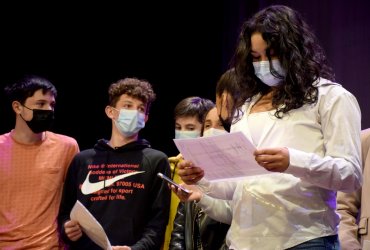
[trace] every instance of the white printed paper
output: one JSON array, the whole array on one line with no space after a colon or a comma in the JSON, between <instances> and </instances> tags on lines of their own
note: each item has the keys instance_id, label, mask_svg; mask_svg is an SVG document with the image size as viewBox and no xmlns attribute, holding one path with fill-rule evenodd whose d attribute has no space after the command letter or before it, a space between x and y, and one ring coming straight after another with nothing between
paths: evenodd
<instances>
[{"instance_id":1,"label":"white printed paper","mask_svg":"<svg viewBox=\"0 0 370 250\"><path fill-rule=\"evenodd\" d=\"M95 218L86 208L81 202L77 200L74 206L71 211L70 215L71 219L77 221L81 227L84 233L95 243L101 247L106 250L111 250L112 248L108 238L104 230L100 224Z\"/></svg>"},{"instance_id":2,"label":"white printed paper","mask_svg":"<svg viewBox=\"0 0 370 250\"><path fill-rule=\"evenodd\" d=\"M184 159L192 161L195 165L201 167L205 172L205 178L210 181L244 177L272 173L258 165L253 154L256 149L254 145L250 142L242 132L235 132L231 133L209 137L204 137L184 139L174 139L175 144L182 155Z\"/></svg>"}]
</instances>

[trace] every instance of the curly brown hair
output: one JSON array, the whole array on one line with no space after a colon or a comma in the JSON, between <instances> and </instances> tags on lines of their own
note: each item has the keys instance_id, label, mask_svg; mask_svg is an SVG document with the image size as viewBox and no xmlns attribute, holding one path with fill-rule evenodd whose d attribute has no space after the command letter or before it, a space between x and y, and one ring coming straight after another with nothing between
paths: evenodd
<instances>
[{"instance_id":1,"label":"curly brown hair","mask_svg":"<svg viewBox=\"0 0 370 250\"><path fill-rule=\"evenodd\" d=\"M270 62L271 60L270 53L272 49L277 55L283 67L287 73L282 84L278 88L273 97L273 105L276 109L275 117L280 118L291 110L296 109L306 104L312 104L316 102L318 97L318 90L314 83L321 77L334 81L334 75L331 68L327 63L327 59L322 48L314 34L298 12L286 6L280 5L273 5L260 11L244 23L239 38L239 42L234 57L233 65L239 77L243 90L244 100L249 100L257 94L265 94L271 90L270 87L264 84L256 77L252 63L251 48L251 37L253 33L257 32L261 33L268 46L266 52Z\"/></svg>"},{"instance_id":2,"label":"curly brown hair","mask_svg":"<svg viewBox=\"0 0 370 250\"><path fill-rule=\"evenodd\" d=\"M155 100L156 96L153 90L151 85L148 81L142 80L135 78L125 78L111 84L108 91L109 97L109 105L114 107L118 101L121 95L126 94L130 96L140 100L146 104L148 114L151 104Z\"/></svg>"}]
</instances>

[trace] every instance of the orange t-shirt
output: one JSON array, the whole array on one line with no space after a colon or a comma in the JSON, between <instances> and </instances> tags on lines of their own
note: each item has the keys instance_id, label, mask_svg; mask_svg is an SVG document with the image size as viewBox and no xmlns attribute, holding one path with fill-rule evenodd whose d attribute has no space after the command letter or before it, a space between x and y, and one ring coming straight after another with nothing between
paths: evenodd
<instances>
[{"instance_id":1,"label":"orange t-shirt","mask_svg":"<svg viewBox=\"0 0 370 250\"><path fill-rule=\"evenodd\" d=\"M1 193L0 204L0 249L59 249L60 245L57 230L57 217L61 198L62 188L68 167L74 156L79 150L76 140L70 137L50 132L46 132L46 138L42 142L32 145L27 145L16 142L11 136L11 132L0 136L0 187Z\"/></svg>"}]
</instances>

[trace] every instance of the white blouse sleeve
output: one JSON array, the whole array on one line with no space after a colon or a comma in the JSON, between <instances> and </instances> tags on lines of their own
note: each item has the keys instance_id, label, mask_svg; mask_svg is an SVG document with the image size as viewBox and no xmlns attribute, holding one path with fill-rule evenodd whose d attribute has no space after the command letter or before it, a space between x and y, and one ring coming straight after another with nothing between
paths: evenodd
<instances>
[{"instance_id":1,"label":"white blouse sleeve","mask_svg":"<svg viewBox=\"0 0 370 250\"><path fill-rule=\"evenodd\" d=\"M240 181L240 179L236 180L230 179L231 180L226 180L215 182L211 182L204 178L197 183L197 185L202 192L212 197L224 200L232 200L232 198L238 182Z\"/></svg>"},{"instance_id":2,"label":"white blouse sleeve","mask_svg":"<svg viewBox=\"0 0 370 250\"><path fill-rule=\"evenodd\" d=\"M231 201L229 201L213 198L207 195L203 195L202 199L198 202L197 203L208 216L217 221L228 224L231 224L232 218L232 213L231 209L230 204Z\"/></svg>"},{"instance_id":3,"label":"white blouse sleeve","mask_svg":"<svg viewBox=\"0 0 370 250\"><path fill-rule=\"evenodd\" d=\"M351 192L359 188L362 184L360 135L361 127L361 112L356 98L342 87L338 87L330 90L322 97L319 103L319 113L322 129L325 149L326 151L323 157L313 153L308 153L291 148L289 148L290 160L290 165L285 173L291 174L317 186L328 189L346 192Z\"/></svg>"}]
</instances>

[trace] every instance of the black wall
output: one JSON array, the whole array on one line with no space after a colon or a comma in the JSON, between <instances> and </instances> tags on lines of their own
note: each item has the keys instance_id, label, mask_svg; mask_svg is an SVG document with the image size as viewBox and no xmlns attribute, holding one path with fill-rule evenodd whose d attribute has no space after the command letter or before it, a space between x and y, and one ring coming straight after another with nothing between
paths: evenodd
<instances>
[{"instance_id":1,"label":"black wall","mask_svg":"<svg viewBox=\"0 0 370 250\"><path fill-rule=\"evenodd\" d=\"M185 4L138 3L134 5L118 6L97 5L77 6L46 6L22 5L3 7L0 19L1 40L0 51L1 70L0 79L0 134L7 132L14 126L14 117L9 105L4 99L3 87L25 73L39 74L48 78L55 84L58 90L55 131L76 137L82 150L93 146L96 140L103 137L109 138L111 125L104 112L107 99L107 89L110 83L120 78L133 76L145 79L152 83L158 98L153 105L148 123L142 133L154 146L170 155L177 153L172 141L174 135L173 108L182 98L193 95L214 99L214 90L217 79L227 67L233 52L241 23L259 9L274 3L289 5L301 12L312 26L326 51L340 83L357 97L363 112L362 128L370 127L369 102L370 88L370 20L366 1L258 1L253 1L223 1L207 3L189 2Z\"/></svg>"}]
</instances>

